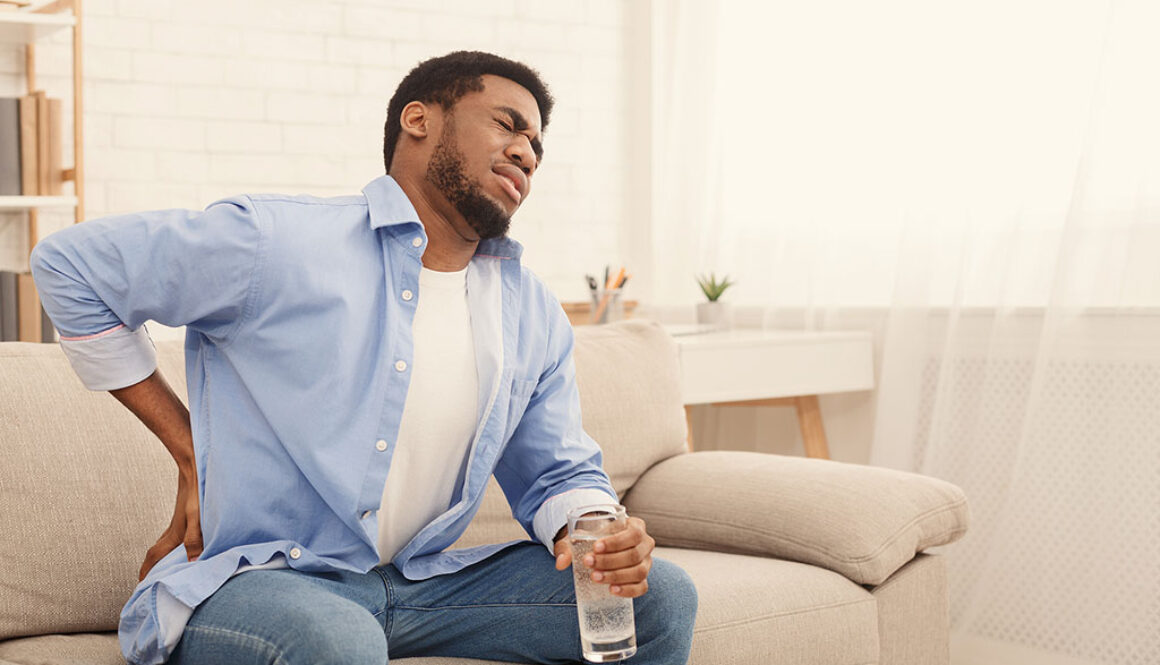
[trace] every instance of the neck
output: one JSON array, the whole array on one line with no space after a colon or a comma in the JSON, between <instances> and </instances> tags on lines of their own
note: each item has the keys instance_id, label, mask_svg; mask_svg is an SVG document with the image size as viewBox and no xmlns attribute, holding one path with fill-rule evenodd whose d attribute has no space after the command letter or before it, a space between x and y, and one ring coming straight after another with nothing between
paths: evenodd
<instances>
[{"instance_id":1,"label":"neck","mask_svg":"<svg viewBox=\"0 0 1160 665\"><path fill-rule=\"evenodd\" d=\"M422 258L422 265L431 270L446 272L459 271L466 267L474 254L479 243L479 238L472 239L474 231L466 221L442 195L436 191L422 178L391 172L392 176L403 190L418 214L427 234L428 244Z\"/></svg>"}]
</instances>

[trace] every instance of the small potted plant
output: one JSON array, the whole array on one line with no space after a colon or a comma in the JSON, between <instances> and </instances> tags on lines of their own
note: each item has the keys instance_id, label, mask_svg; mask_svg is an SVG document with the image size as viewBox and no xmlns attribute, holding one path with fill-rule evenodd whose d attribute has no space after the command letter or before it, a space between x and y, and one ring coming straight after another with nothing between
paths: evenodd
<instances>
[{"instance_id":1,"label":"small potted plant","mask_svg":"<svg viewBox=\"0 0 1160 665\"><path fill-rule=\"evenodd\" d=\"M727 288L735 284L726 276L718 281L713 272L706 277L703 275L696 278L708 302L697 304L697 322L701 324L710 324L719 329L726 329L730 327L730 311L728 303L718 302L720 298Z\"/></svg>"}]
</instances>

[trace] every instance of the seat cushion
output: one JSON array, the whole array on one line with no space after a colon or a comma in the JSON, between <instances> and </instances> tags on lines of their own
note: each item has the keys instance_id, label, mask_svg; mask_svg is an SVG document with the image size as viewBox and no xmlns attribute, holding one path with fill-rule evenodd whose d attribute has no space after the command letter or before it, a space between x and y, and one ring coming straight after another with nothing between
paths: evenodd
<instances>
[{"instance_id":1,"label":"seat cushion","mask_svg":"<svg viewBox=\"0 0 1160 665\"><path fill-rule=\"evenodd\" d=\"M866 665L878 662L879 643L876 601L869 591L836 573L805 564L750 556L658 547L656 554L683 567L698 587L699 602L691 662L700 665ZM41 665L123 665L113 633L98 635L57 635L0 642L0 660ZM415 658L396 661L406 665L494 665L489 661L442 658Z\"/></svg>"},{"instance_id":2,"label":"seat cushion","mask_svg":"<svg viewBox=\"0 0 1160 665\"><path fill-rule=\"evenodd\" d=\"M118 646L116 633L86 633L62 635L49 635L9 640L0 642L0 665L7 662L17 665L126 665Z\"/></svg>"},{"instance_id":3,"label":"seat cushion","mask_svg":"<svg viewBox=\"0 0 1160 665\"><path fill-rule=\"evenodd\" d=\"M656 555L679 565L689 574L698 589L699 603L690 662L699 665L866 665L878 662L879 644L876 602L870 592L837 573L806 564L753 556L657 547Z\"/></svg>"}]
</instances>

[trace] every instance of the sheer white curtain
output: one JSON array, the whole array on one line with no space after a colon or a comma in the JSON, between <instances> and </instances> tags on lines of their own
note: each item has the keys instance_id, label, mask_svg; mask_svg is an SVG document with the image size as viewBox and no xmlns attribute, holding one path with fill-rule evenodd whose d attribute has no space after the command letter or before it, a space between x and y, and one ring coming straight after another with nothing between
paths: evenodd
<instances>
[{"instance_id":1,"label":"sheer white curtain","mask_svg":"<svg viewBox=\"0 0 1160 665\"><path fill-rule=\"evenodd\" d=\"M1160 662L1160 251L1160 4L1145 0L928 2L916 0L710 3L657 0L654 6L654 212L656 303L691 304L696 294L685 282L699 271L729 272L739 283L726 299L761 309L764 325L830 328L868 324L879 333L871 463L937 475L965 488L975 520L967 538L945 550L950 565L954 662L962 664L1110 663L1140 665Z\"/></svg>"}]
</instances>

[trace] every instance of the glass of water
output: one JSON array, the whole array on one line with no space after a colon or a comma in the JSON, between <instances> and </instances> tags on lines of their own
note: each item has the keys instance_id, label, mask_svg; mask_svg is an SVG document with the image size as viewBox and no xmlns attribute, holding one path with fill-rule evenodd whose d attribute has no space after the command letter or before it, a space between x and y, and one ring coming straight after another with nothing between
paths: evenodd
<instances>
[{"instance_id":1,"label":"glass of water","mask_svg":"<svg viewBox=\"0 0 1160 665\"><path fill-rule=\"evenodd\" d=\"M582 650L585 660L596 663L616 662L636 654L636 639L632 599L611 595L609 584L594 582L591 578L592 570L584 565L584 558L594 551L595 541L628 528L625 507L615 504L601 504L574 509L568 513L568 526Z\"/></svg>"}]
</instances>

